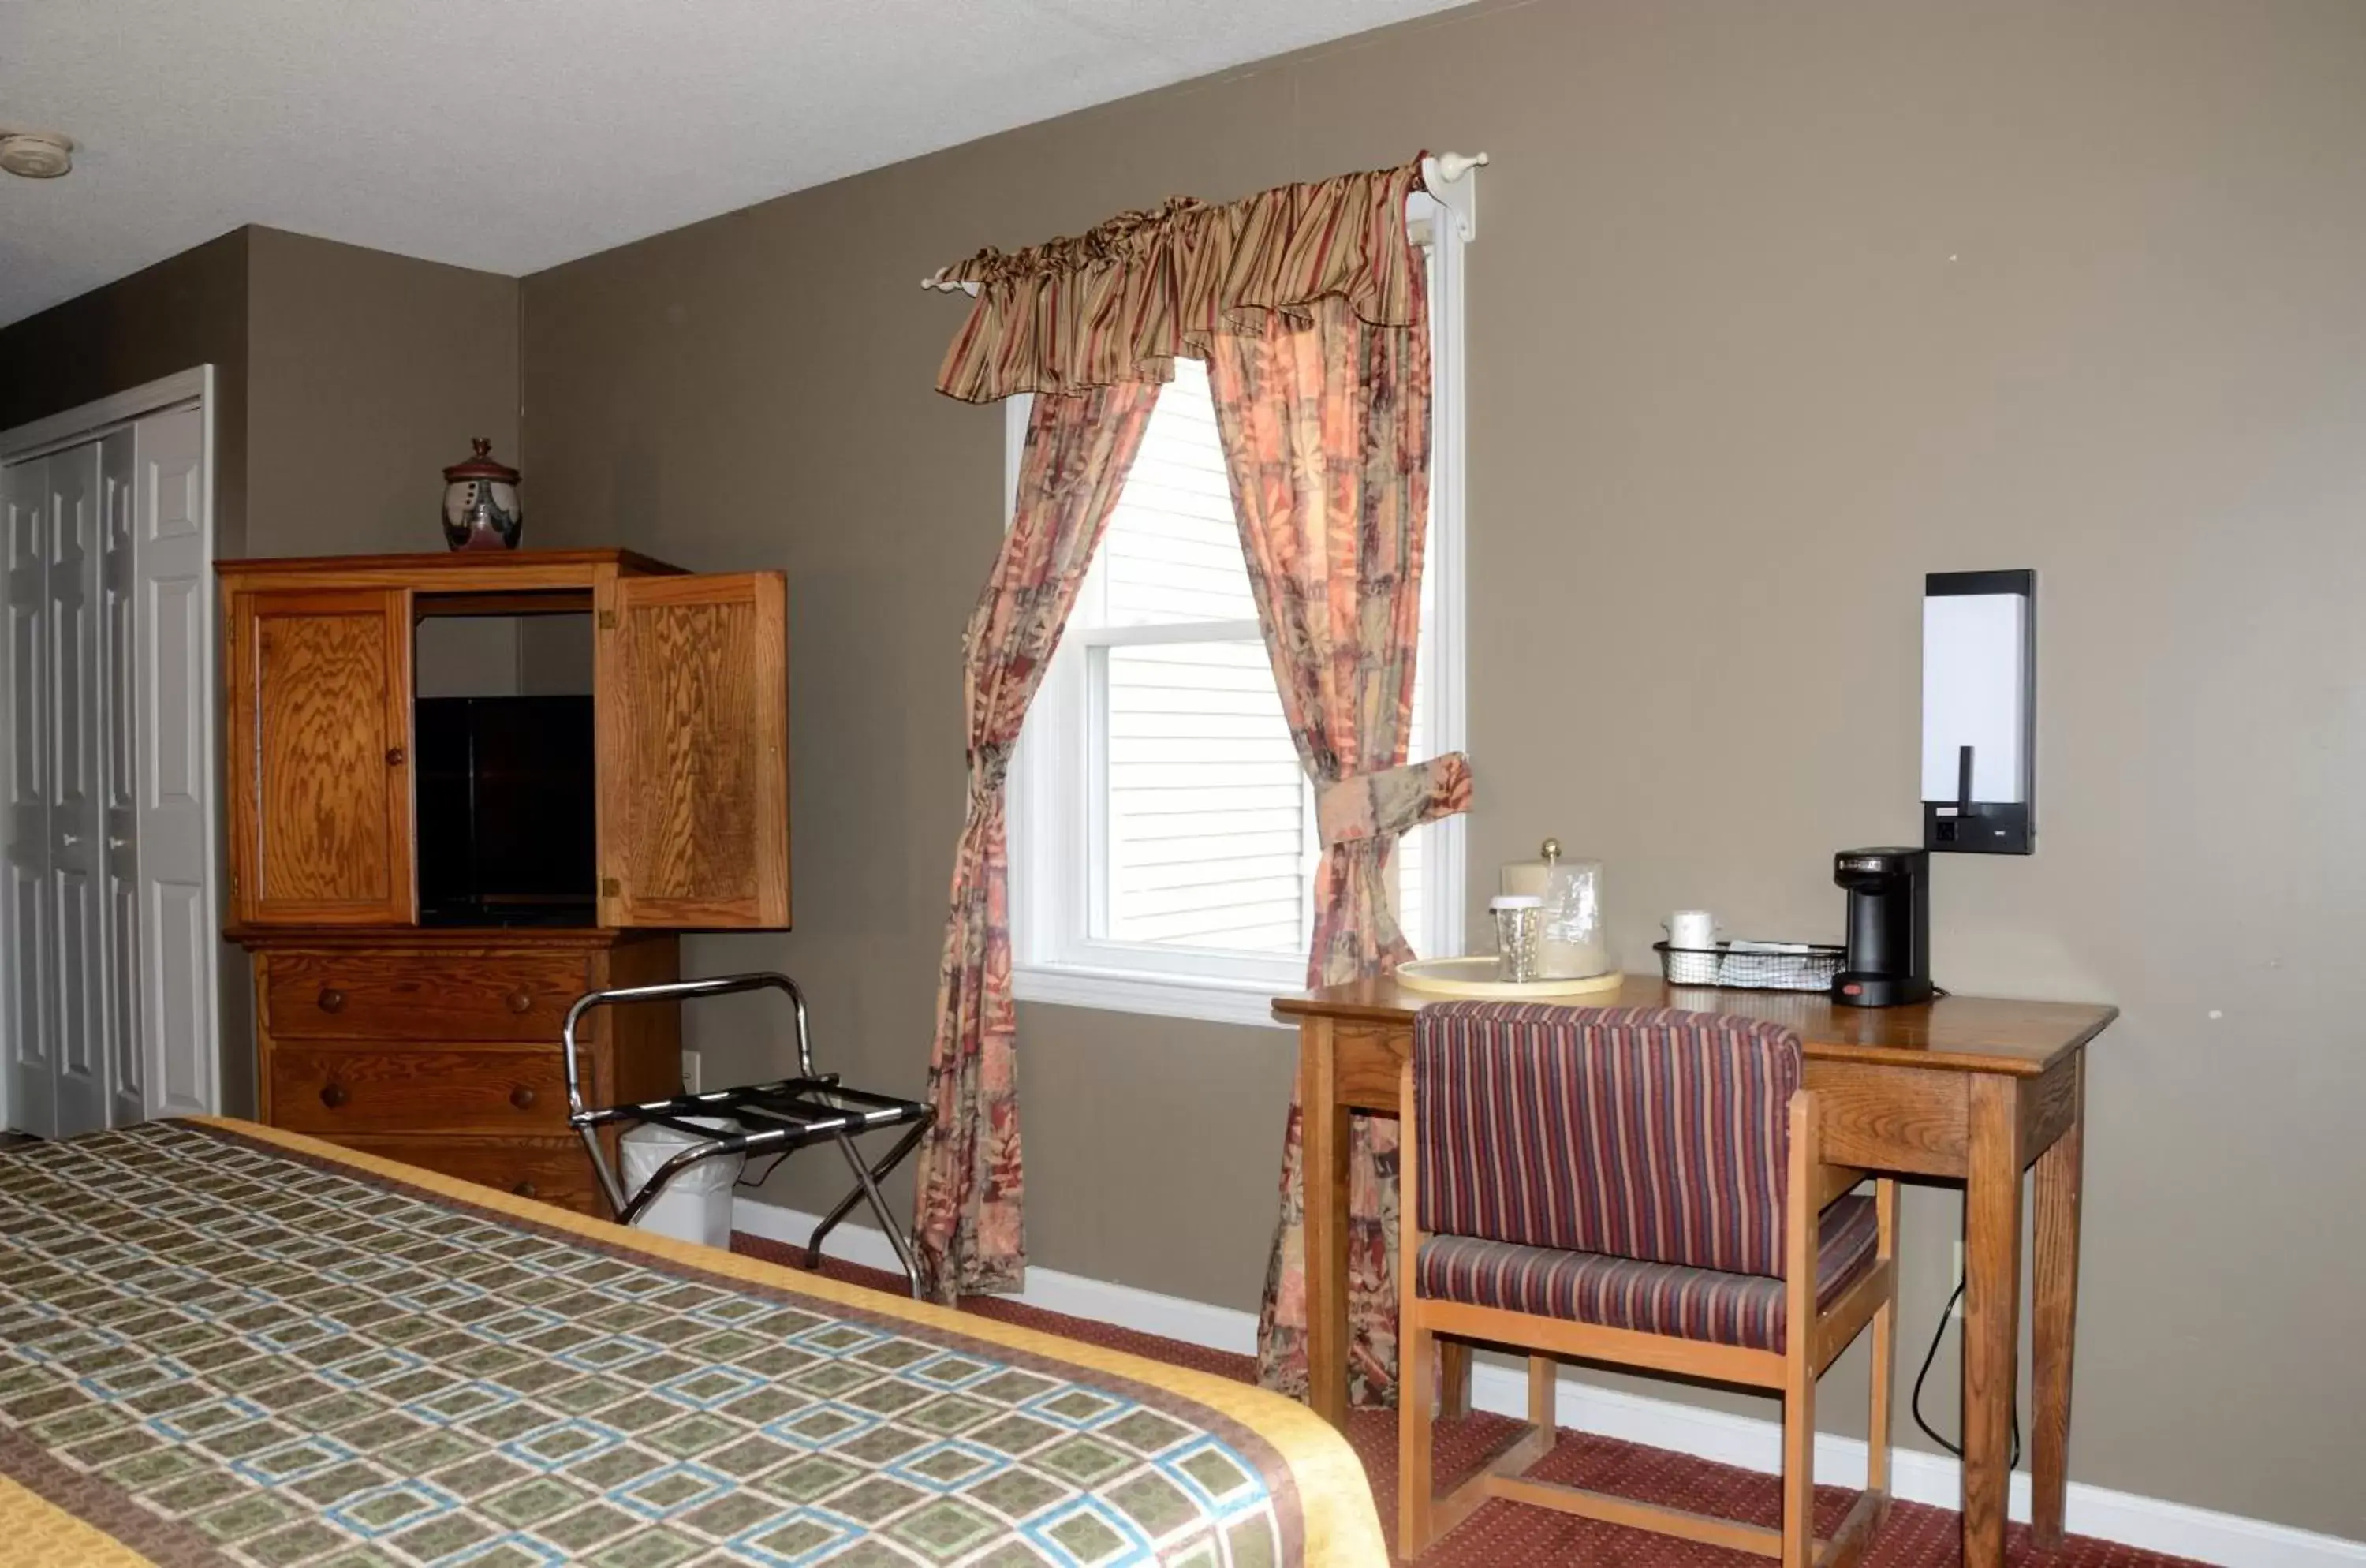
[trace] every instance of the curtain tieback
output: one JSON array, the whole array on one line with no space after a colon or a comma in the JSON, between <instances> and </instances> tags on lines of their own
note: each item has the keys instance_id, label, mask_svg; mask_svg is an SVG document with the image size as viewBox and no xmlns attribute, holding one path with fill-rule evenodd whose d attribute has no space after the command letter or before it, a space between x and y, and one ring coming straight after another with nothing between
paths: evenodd
<instances>
[{"instance_id":1,"label":"curtain tieback","mask_svg":"<svg viewBox=\"0 0 2366 1568\"><path fill-rule=\"evenodd\" d=\"M1318 832L1326 847L1370 840L1388 840L1436 818L1469 810L1472 784L1466 753L1450 752L1419 762L1351 776L1319 787L1316 793Z\"/></svg>"},{"instance_id":2,"label":"curtain tieback","mask_svg":"<svg viewBox=\"0 0 2366 1568\"><path fill-rule=\"evenodd\" d=\"M972 813L981 804L991 799L1002 790L1008 771L1009 752L1007 747L991 746L969 750L966 759L966 795Z\"/></svg>"}]
</instances>

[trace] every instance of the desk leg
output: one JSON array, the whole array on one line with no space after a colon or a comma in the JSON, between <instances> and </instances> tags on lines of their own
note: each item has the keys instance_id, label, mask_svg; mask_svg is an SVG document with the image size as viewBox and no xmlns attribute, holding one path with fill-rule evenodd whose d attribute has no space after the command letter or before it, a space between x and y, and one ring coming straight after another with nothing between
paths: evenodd
<instances>
[{"instance_id":1,"label":"desk leg","mask_svg":"<svg viewBox=\"0 0 2366 1568\"><path fill-rule=\"evenodd\" d=\"M1348 1348L1346 1264L1349 1143L1346 1111L1337 1101L1333 1022L1326 1019L1309 1019L1301 1027L1300 1086L1309 1405L1335 1427L1345 1430L1348 1408L1346 1370Z\"/></svg>"},{"instance_id":2,"label":"desk leg","mask_svg":"<svg viewBox=\"0 0 2366 1568\"><path fill-rule=\"evenodd\" d=\"M2011 1422L2015 1394L2022 1170L2019 1080L2004 1074L1970 1075L1968 1167L1966 1193L1966 1290L1963 1331L1963 1414L1962 1527L1964 1568L2003 1568L2009 1495Z\"/></svg>"},{"instance_id":3,"label":"desk leg","mask_svg":"<svg viewBox=\"0 0 2366 1568\"><path fill-rule=\"evenodd\" d=\"M2082 1050L2077 1062L2072 1115L2067 1129L2037 1159L2034 1169L2034 1342L2032 1438L2033 1519L2035 1544L2047 1551L2060 1544L2064 1533L2082 1179L2085 1056Z\"/></svg>"}]
</instances>

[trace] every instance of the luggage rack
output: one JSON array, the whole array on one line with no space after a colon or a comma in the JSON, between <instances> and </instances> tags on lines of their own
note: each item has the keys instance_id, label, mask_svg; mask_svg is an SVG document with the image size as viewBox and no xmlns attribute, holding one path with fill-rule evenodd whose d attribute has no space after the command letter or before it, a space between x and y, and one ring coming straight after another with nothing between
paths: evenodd
<instances>
[{"instance_id":1,"label":"luggage rack","mask_svg":"<svg viewBox=\"0 0 2366 1568\"><path fill-rule=\"evenodd\" d=\"M633 1224L681 1170L712 1157L784 1156L814 1144L829 1142L840 1150L857 1184L817 1223L806 1248L805 1268L818 1267L824 1238L861 1201L868 1202L900 1261L915 1299L921 1294L918 1272L905 1231L890 1213L877 1184L910 1154L934 1118L929 1105L846 1088L836 1074L819 1074L813 1061L805 999L794 981L779 973L755 973L591 992L577 998L567 1012L562 1032L569 1124L580 1134L618 1224ZM586 1107L577 1057L577 1029L583 1016L601 1006L688 1000L758 989L785 991L793 1006L800 1076L771 1082L594 1110ZM670 1157L629 1197L600 1145L599 1129L618 1123L659 1125L701 1140ZM853 1145L857 1136L895 1127L909 1128L882 1157L868 1163ZM725 1117L742 1123L743 1132L723 1134L687 1119L694 1116Z\"/></svg>"}]
</instances>

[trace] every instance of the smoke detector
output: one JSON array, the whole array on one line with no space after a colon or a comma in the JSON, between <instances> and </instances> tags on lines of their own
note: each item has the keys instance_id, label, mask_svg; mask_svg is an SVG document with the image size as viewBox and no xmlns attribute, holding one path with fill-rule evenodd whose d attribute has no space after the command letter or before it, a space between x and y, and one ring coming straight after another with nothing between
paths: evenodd
<instances>
[{"instance_id":1,"label":"smoke detector","mask_svg":"<svg viewBox=\"0 0 2366 1568\"><path fill-rule=\"evenodd\" d=\"M0 130L0 170L27 178L46 179L62 176L70 171L74 142L68 137L52 132L26 130Z\"/></svg>"}]
</instances>

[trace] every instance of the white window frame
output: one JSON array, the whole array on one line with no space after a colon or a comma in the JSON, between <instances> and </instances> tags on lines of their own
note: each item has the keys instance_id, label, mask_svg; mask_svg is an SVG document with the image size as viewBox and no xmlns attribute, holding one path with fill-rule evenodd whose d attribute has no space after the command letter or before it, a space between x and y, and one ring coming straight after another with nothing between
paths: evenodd
<instances>
[{"instance_id":1,"label":"white window frame","mask_svg":"<svg viewBox=\"0 0 2366 1568\"><path fill-rule=\"evenodd\" d=\"M1095 941L1089 858L1069 852L1079 821L1091 832L1103 802L1087 782L1098 772L1089 716L1088 647L1259 637L1254 622L1071 630L1036 696L1011 761L1008 820L1014 995L1022 1001L1289 1029L1270 1012L1273 997L1303 990L1307 954L1269 957L1176 946ZM1415 191L1407 209L1414 238L1428 253L1433 355L1431 510L1424 573L1434 596L1425 672L1428 755L1467 750L1465 515L1465 246L1474 234L1470 180L1447 186L1450 200ZM1428 826L1422 931L1407 934L1425 953L1451 954L1463 951L1468 820L1458 813ZM1031 398L1007 399L1004 519L1013 511Z\"/></svg>"}]
</instances>

